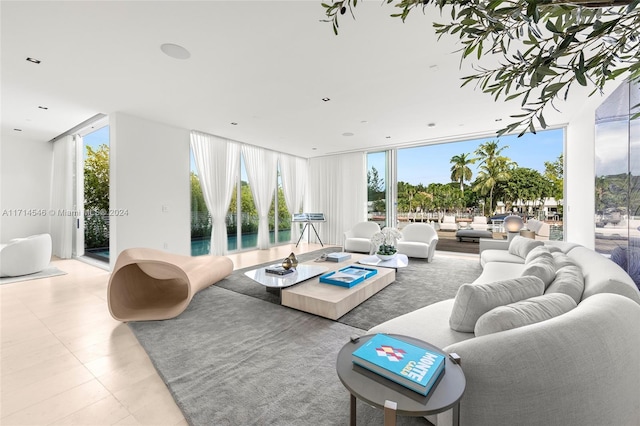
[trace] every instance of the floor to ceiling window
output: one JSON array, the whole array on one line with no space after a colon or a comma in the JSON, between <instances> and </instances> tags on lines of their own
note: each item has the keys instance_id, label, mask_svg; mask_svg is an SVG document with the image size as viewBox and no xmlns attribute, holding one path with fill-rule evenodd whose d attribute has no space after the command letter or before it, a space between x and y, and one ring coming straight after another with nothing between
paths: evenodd
<instances>
[{"instance_id":1,"label":"floor to ceiling window","mask_svg":"<svg viewBox=\"0 0 640 426\"><path fill-rule=\"evenodd\" d=\"M109 127L107 122L103 121L90 126L78 133L82 136L82 171L77 174L83 176L82 185L77 187L76 200L82 194L82 201L84 214L78 216L77 230L83 230L82 234L76 237L76 245L82 244L85 255L105 262L109 261L109 134ZM76 253L80 253L79 247L76 247Z\"/></svg>"},{"instance_id":2,"label":"floor to ceiling window","mask_svg":"<svg viewBox=\"0 0 640 426\"><path fill-rule=\"evenodd\" d=\"M367 202L368 210L367 214L368 220L376 222L382 226L386 224L387 218L387 206L389 201L387 191L387 151L368 153L367 158L367 177L368 197Z\"/></svg>"},{"instance_id":3,"label":"floor to ceiling window","mask_svg":"<svg viewBox=\"0 0 640 426\"><path fill-rule=\"evenodd\" d=\"M471 221L473 216L480 215L489 217L517 213L527 218L536 218L550 222L552 231L551 239L563 240L563 209L564 129L555 129L517 137L485 138L456 142L409 147L368 154L368 218L383 224L394 222L397 226L414 221L435 223L445 214L455 215L459 221ZM389 188L397 191L393 195ZM389 219L395 213L396 219Z\"/></svg>"},{"instance_id":4,"label":"floor to ceiling window","mask_svg":"<svg viewBox=\"0 0 640 426\"><path fill-rule=\"evenodd\" d=\"M257 247L257 237L259 220L244 162L241 154L240 159L240 173L237 177L236 185L231 199L226 217L227 239L227 251L233 251L245 250ZM209 253L212 227L212 220L204 200L192 154L191 164L191 254L195 256ZM278 172L277 189L269 213L270 244L277 244L289 242L291 238L291 215L288 210L285 202L280 175Z\"/></svg>"},{"instance_id":5,"label":"floor to ceiling window","mask_svg":"<svg viewBox=\"0 0 640 426\"><path fill-rule=\"evenodd\" d=\"M637 111L637 106L640 102L640 86L626 82L611 94L596 111L595 144L595 250L608 256L626 270L640 287L640 120L631 118Z\"/></svg>"}]
</instances>

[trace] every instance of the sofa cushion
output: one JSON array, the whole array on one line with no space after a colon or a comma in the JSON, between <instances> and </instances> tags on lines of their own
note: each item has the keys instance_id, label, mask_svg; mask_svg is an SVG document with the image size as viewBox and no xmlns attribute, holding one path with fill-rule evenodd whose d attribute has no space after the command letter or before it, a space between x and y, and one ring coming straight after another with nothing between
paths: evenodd
<instances>
[{"instance_id":1,"label":"sofa cushion","mask_svg":"<svg viewBox=\"0 0 640 426\"><path fill-rule=\"evenodd\" d=\"M553 281L546 289L545 294L556 293L563 293L571 296L576 303L580 303L584 289L584 278L580 267L576 266L568 265L557 270L555 279Z\"/></svg>"},{"instance_id":2,"label":"sofa cushion","mask_svg":"<svg viewBox=\"0 0 640 426\"><path fill-rule=\"evenodd\" d=\"M449 320L450 329L462 332L473 332L477 321L480 316L494 308L543 294L545 286L540 278L532 276L527 276L483 284L463 284L458 290Z\"/></svg>"},{"instance_id":3,"label":"sofa cushion","mask_svg":"<svg viewBox=\"0 0 640 426\"><path fill-rule=\"evenodd\" d=\"M508 253L518 256L523 259L526 259L527 255L530 251L536 247L544 244L543 242L519 236L515 236L509 244Z\"/></svg>"},{"instance_id":4,"label":"sofa cushion","mask_svg":"<svg viewBox=\"0 0 640 426\"><path fill-rule=\"evenodd\" d=\"M546 289L556 277L556 269L554 261L552 257L540 256L533 259L528 263L527 262L521 276L535 276L541 279L544 283Z\"/></svg>"},{"instance_id":5,"label":"sofa cushion","mask_svg":"<svg viewBox=\"0 0 640 426\"><path fill-rule=\"evenodd\" d=\"M556 270L561 268L565 266L577 266L577 263L567 255L561 252L555 252L553 253L552 253L554 261L556 268Z\"/></svg>"},{"instance_id":6,"label":"sofa cushion","mask_svg":"<svg viewBox=\"0 0 640 426\"><path fill-rule=\"evenodd\" d=\"M577 304L571 296L560 293L553 293L534 297L504 306L497 307L484 314L478 319L474 330L476 337L482 336L523 326L540 322L563 314L575 308Z\"/></svg>"},{"instance_id":7,"label":"sofa cushion","mask_svg":"<svg viewBox=\"0 0 640 426\"><path fill-rule=\"evenodd\" d=\"M525 259L525 264L529 263L533 260L539 257L546 257L551 258L553 257L551 253L547 247L543 245L539 245L531 250L527 255Z\"/></svg>"}]
</instances>

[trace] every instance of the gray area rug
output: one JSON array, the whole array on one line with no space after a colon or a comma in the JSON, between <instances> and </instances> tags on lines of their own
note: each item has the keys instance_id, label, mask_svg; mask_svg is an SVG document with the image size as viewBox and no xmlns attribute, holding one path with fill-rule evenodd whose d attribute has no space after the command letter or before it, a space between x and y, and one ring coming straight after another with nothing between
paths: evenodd
<instances>
[{"instance_id":1,"label":"gray area rug","mask_svg":"<svg viewBox=\"0 0 640 426\"><path fill-rule=\"evenodd\" d=\"M207 288L196 295L187 310L177 318L165 321L131 322L130 327L147 353L190 425L345 425L349 423L349 394L337 377L335 366L338 352L352 335L361 335L371 326L407 311L451 296L459 285L481 272L476 261L435 256L433 264L410 260L411 266L401 271L394 283L336 322L281 306L268 300L262 285L257 298L237 290L245 288L248 294L254 291L242 278L243 270L231 274L240 283L234 291L229 291L234 285L227 282ZM383 424L383 412L358 401L358 425ZM424 425L429 424L422 418L398 417L398 425ZM299 259L318 257L319 253L314 252Z\"/></svg>"},{"instance_id":2,"label":"gray area rug","mask_svg":"<svg viewBox=\"0 0 640 426\"><path fill-rule=\"evenodd\" d=\"M461 284L473 282L482 272L479 261L444 255L437 253L430 264L426 260L410 258L408 267L397 270L396 281L342 317L337 321L366 331L378 324L403 314L439 301L455 297L458 288ZM272 264L274 262L235 271L227 278L218 282L216 286L263 300L278 304L278 297L266 291L265 287L255 282L244 275L245 271ZM336 251L340 248L332 247L298 256L300 261L306 261L318 258L321 254Z\"/></svg>"},{"instance_id":3,"label":"gray area rug","mask_svg":"<svg viewBox=\"0 0 640 426\"><path fill-rule=\"evenodd\" d=\"M0 285L8 284L17 282L33 280L38 279L51 277L65 274L67 273L61 270L56 267L49 267L37 273L20 276L14 277L8 277L0 278Z\"/></svg>"}]
</instances>

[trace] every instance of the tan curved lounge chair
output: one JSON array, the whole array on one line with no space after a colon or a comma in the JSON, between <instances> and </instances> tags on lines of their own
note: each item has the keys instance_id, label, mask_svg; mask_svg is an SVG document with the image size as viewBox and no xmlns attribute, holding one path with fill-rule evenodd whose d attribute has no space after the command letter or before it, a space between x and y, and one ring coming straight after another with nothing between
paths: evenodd
<instances>
[{"instance_id":1,"label":"tan curved lounge chair","mask_svg":"<svg viewBox=\"0 0 640 426\"><path fill-rule=\"evenodd\" d=\"M215 283L229 275L233 269L233 263L228 257L208 255L195 257L178 255L147 248L133 248L122 251L118 257L108 285L108 306L112 317L123 322L130 321L161 320L173 318L179 315L186 309L194 295L199 291Z\"/></svg>"}]
</instances>

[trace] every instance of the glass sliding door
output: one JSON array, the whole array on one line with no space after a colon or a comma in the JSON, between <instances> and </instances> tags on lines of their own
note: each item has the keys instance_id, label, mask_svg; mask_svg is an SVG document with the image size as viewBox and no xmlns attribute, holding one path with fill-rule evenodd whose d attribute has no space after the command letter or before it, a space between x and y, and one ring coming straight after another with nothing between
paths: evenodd
<instances>
[{"instance_id":1,"label":"glass sliding door","mask_svg":"<svg viewBox=\"0 0 640 426\"><path fill-rule=\"evenodd\" d=\"M83 136L77 140L81 142L83 155L82 160L82 170L78 173L78 177L82 176L82 189L77 189L76 200L82 194L82 203L77 202L78 206L83 206L84 215L78 215L77 224L77 230L82 230L83 249L85 255L105 262L109 261L109 140L109 125L104 122L100 122L79 133ZM76 247L76 253L81 254L81 247ZM76 238L77 245L82 239Z\"/></svg>"},{"instance_id":2,"label":"glass sliding door","mask_svg":"<svg viewBox=\"0 0 640 426\"><path fill-rule=\"evenodd\" d=\"M387 151L367 153L367 185L368 189L367 210L367 216L369 221L373 221L377 223L382 227L387 224L388 201L387 200Z\"/></svg>"},{"instance_id":3,"label":"glass sliding door","mask_svg":"<svg viewBox=\"0 0 640 426\"><path fill-rule=\"evenodd\" d=\"M638 112L634 108L640 101L640 86L625 82L608 97L596 111L595 168L595 248L598 252L608 255L630 273L639 284L640 278L637 274L640 267L640 120L630 118ZM632 271L636 271L635 278Z\"/></svg>"}]
</instances>

